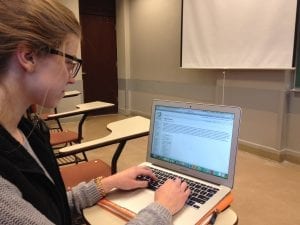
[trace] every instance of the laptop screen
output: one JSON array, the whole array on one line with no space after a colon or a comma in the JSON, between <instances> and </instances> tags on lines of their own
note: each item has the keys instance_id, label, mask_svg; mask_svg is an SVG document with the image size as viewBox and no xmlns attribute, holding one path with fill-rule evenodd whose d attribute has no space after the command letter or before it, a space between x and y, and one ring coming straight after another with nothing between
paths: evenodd
<instances>
[{"instance_id":1,"label":"laptop screen","mask_svg":"<svg viewBox=\"0 0 300 225\"><path fill-rule=\"evenodd\" d=\"M235 114L231 112L223 112L189 108L167 106L161 105L156 105L153 113L152 138L151 142L150 157L159 160L163 161L200 172L222 178L227 180L230 167L231 148Z\"/></svg>"}]
</instances>

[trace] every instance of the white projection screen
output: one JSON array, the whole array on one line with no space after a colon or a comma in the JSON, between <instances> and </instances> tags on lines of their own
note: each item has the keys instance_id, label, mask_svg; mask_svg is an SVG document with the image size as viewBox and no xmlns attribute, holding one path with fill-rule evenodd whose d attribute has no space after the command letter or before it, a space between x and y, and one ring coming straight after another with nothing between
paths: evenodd
<instances>
[{"instance_id":1,"label":"white projection screen","mask_svg":"<svg viewBox=\"0 0 300 225\"><path fill-rule=\"evenodd\" d=\"M297 0L183 0L182 9L182 33L181 66L184 68L227 68L240 69L292 69Z\"/></svg>"}]
</instances>

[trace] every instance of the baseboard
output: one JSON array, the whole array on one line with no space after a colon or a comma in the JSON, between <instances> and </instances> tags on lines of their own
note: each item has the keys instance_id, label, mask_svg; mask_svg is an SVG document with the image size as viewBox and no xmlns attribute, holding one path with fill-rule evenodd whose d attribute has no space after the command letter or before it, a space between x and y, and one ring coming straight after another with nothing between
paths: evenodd
<instances>
[{"instance_id":1,"label":"baseboard","mask_svg":"<svg viewBox=\"0 0 300 225\"><path fill-rule=\"evenodd\" d=\"M248 152L253 154L258 155L262 157L270 159L281 162L282 160L283 162L282 154L278 151L271 151L264 148L261 148L261 146L252 145L254 146L252 146L248 144L243 143L239 143L238 149L242 151Z\"/></svg>"},{"instance_id":2,"label":"baseboard","mask_svg":"<svg viewBox=\"0 0 300 225\"><path fill-rule=\"evenodd\" d=\"M142 116L148 118L150 118L150 115L146 113L139 111L135 110L131 110L127 109L119 108L118 111L119 109L119 113L124 115L131 116L138 116L136 115Z\"/></svg>"},{"instance_id":3,"label":"baseboard","mask_svg":"<svg viewBox=\"0 0 300 225\"><path fill-rule=\"evenodd\" d=\"M127 109L122 108L118 108L118 113L126 116L130 116L131 115L131 111Z\"/></svg>"},{"instance_id":4,"label":"baseboard","mask_svg":"<svg viewBox=\"0 0 300 225\"><path fill-rule=\"evenodd\" d=\"M300 152L295 152L294 150L288 149L284 149L283 156L284 154L284 160L286 160L293 163L300 164Z\"/></svg>"},{"instance_id":5,"label":"baseboard","mask_svg":"<svg viewBox=\"0 0 300 225\"><path fill-rule=\"evenodd\" d=\"M266 158L280 162L285 161L285 160L293 163L300 164L300 152L296 152L290 149L286 149L278 150L274 148L271 148L266 146L260 145L242 140L239 140L239 150L251 153Z\"/></svg>"}]
</instances>

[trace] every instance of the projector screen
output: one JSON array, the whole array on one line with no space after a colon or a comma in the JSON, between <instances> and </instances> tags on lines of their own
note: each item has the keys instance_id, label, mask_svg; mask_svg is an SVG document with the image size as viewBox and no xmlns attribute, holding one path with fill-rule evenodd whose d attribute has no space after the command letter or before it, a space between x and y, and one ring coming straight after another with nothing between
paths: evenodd
<instances>
[{"instance_id":1,"label":"projector screen","mask_svg":"<svg viewBox=\"0 0 300 225\"><path fill-rule=\"evenodd\" d=\"M296 17L297 0L183 0L182 9L182 39L181 66L184 68L200 68L247 69L251 68L256 69L291 69L293 65L293 56L295 25Z\"/></svg>"}]
</instances>

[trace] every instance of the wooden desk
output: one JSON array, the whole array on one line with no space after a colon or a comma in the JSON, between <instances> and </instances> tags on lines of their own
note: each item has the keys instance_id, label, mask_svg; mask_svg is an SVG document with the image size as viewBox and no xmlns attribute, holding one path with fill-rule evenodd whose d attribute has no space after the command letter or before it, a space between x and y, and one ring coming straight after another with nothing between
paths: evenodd
<instances>
[{"instance_id":1,"label":"wooden desk","mask_svg":"<svg viewBox=\"0 0 300 225\"><path fill-rule=\"evenodd\" d=\"M91 225L122 225L126 224L126 221L106 210L97 205L91 207L83 210L83 215L87 222ZM235 212L230 208L227 209L219 214L216 220L215 225L233 225L237 224L238 220L238 218Z\"/></svg>"},{"instance_id":2,"label":"wooden desk","mask_svg":"<svg viewBox=\"0 0 300 225\"><path fill-rule=\"evenodd\" d=\"M112 132L108 135L101 138L66 147L59 149L59 153L64 156L79 153L101 147L117 143L119 144L116 150L112 159L111 165L112 169L112 174L116 173L117 169L117 161L127 141L133 139L148 135L149 134L150 120L146 118L139 116L135 116L133 117L113 122L107 125L107 129Z\"/></svg>"}]
</instances>

